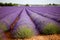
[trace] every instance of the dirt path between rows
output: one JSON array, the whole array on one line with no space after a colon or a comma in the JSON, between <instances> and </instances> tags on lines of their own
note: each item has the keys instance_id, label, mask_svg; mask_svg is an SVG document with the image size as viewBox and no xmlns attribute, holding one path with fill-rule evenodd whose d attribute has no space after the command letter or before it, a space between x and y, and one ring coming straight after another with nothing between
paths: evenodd
<instances>
[{"instance_id":1,"label":"dirt path between rows","mask_svg":"<svg viewBox=\"0 0 60 40\"><path fill-rule=\"evenodd\" d=\"M10 32L11 31L15 28L14 27L18 21L19 19L19 15L11 25L9 30L6 32L5 33L6 38L9 38L9 40L13 37L12 36Z\"/></svg>"},{"instance_id":2,"label":"dirt path between rows","mask_svg":"<svg viewBox=\"0 0 60 40\"><path fill-rule=\"evenodd\" d=\"M35 36L29 39L23 39L26 40L60 40L60 34L57 34L53 35L43 35ZM14 39L8 38L5 40L23 40L21 39Z\"/></svg>"},{"instance_id":3,"label":"dirt path between rows","mask_svg":"<svg viewBox=\"0 0 60 40\"><path fill-rule=\"evenodd\" d=\"M24 39L27 40L60 40L60 35L54 34L56 35L43 35L35 36L30 39Z\"/></svg>"}]
</instances>

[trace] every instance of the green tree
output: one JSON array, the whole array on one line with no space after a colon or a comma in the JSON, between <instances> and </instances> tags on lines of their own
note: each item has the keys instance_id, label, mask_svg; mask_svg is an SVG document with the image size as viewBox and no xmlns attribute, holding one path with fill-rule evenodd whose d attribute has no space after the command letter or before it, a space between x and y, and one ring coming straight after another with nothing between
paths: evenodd
<instances>
[{"instance_id":1,"label":"green tree","mask_svg":"<svg viewBox=\"0 0 60 40\"><path fill-rule=\"evenodd\" d=\"M29 6L27 3L25 6Z\"/></svg>"}]
</instances>

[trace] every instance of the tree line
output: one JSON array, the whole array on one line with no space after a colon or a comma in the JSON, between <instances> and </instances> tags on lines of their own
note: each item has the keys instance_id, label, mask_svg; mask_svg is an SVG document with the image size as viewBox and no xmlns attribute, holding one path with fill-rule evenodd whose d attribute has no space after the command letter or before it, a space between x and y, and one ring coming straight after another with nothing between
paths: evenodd
<instances>
[{"instance_id":1,"label":"tree line","mask_svg":"<svg viewBox=\"0 0 60 40\"><path fill-rule=\"evenodd\" d=\"M20 4L12 3L4 3L0 2L0 6L18 6ZM52 3L54 4L49 3L49 4L46 5L49 6L56 6L60 5L60 4L58 4ZM29 6L29 4L24 5L27 6Z\"/></svg>"},{"instance_id":2,"label":"tree line","mask_svg":"<svg viewBox=\"0 0 60 40\"><path fill-rule=\"evenodd\" d=\"M4 3L0 2L0 6L17 6L19 4L17 4L13 3L15 4L11 3Z\"/></svg>"}]
</instances>

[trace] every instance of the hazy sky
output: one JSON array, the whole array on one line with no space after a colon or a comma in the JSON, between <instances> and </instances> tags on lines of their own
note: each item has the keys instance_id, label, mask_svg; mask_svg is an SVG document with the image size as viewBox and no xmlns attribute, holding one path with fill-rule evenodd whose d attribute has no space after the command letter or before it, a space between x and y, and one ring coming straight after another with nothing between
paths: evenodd
<instances>
[{"instance_id":1,"label":"hazy sky","mask_svg":"<svg viewBox=\"0 0 60 40\"><path fill-rule=\"evenodd\" d=\"M60 4L60 0L0 0L0 2L9 2L22 4L44 4L53 3Z\"/></svg>"}]
</instances>

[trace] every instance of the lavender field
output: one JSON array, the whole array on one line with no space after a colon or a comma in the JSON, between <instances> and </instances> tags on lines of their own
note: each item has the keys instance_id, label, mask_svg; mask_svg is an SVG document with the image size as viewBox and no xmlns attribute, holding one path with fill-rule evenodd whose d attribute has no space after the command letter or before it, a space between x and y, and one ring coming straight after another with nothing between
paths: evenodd
<instances>
[{"instance_id":1,"label":"lavender field","mask_svg":"<svg viewBox=\"0 0 60 40\"><path fill-rule=\"evenodd\" d=\"M32 35L33 33L34 36L39 35L49 35L56 34L60 34L60 6L41 6L37 7L39 6L34 7L32 6L33 7L26 6L14 7L16 6L11 7L7 6L8 7L1 7L0 10L0 29L2 32L0 32L0 36L3 32L3 37L2 35L1 38L4 37L2 38L7 38L7 35L9 39L9 37L14 38L21 38L21 34L24 39L26 35L27 37L28 31L27 30L26 29L27 33L26 34L24 30L23 29L23 33L21 30L22 33L20 33L20 31L23 27L25 29L26 28L30 29L31 31L28 32L30 32L32 32L28 34ZM22 34L24 33L27 35ZM9 35L11 36L8 36ZM29 35L28 36L29 38ZM3 40L4 40L5 39L3 39Z\"/></svg>"}]
</instances>

